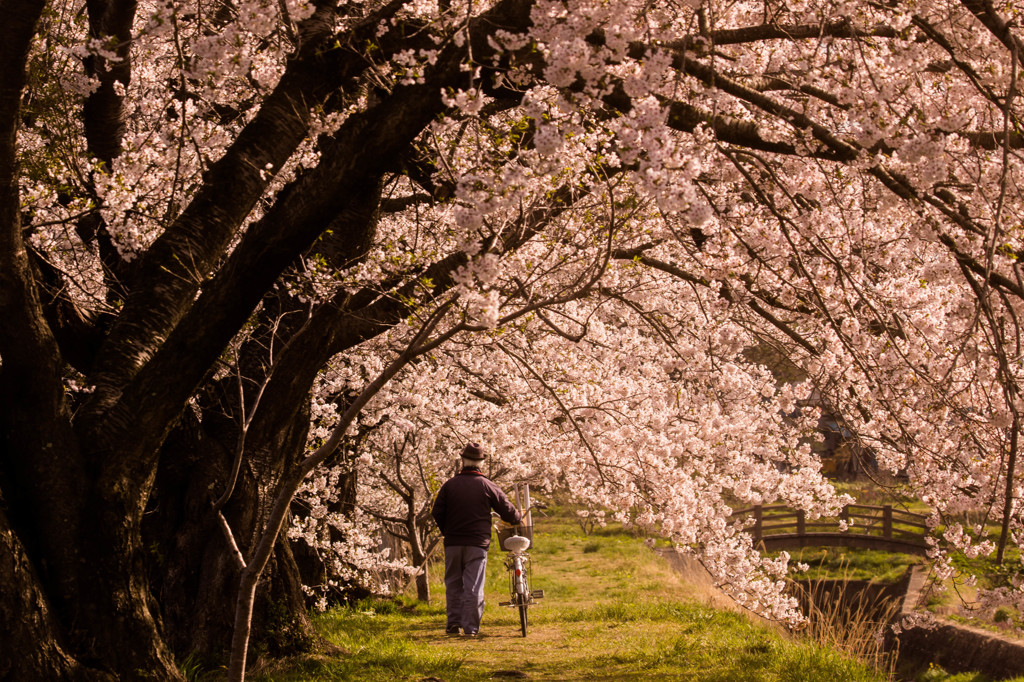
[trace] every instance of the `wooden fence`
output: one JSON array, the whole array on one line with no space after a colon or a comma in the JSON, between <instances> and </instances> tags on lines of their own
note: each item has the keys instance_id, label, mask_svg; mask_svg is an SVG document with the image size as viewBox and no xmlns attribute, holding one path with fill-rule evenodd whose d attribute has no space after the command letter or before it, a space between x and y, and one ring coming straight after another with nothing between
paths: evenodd
<instances>
[{"instance_id":1,"label":"wooden fence","mask_svg":"<svg viewBox=\"0 0 1024 682\"><path fill-rule=\"evenodd\" d=\"M925 515L894 508L890 505L878 506L854 504L844 507L839 517L807 520L805 512L782 505L757 506L734 512L733 518L752 517L753 523L747 529L753 536L755 546L760 545L764 552L812 546L838 546L907 553L924 554L929 548L924 539L928 529ZM842 531L843 521L848 527Z\"/></svg>"}]
</instances>

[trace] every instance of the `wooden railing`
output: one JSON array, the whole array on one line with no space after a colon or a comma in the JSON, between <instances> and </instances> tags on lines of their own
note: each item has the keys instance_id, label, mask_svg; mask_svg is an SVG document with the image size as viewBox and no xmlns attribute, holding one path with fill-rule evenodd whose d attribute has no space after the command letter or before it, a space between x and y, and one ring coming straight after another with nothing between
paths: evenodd
<instances>
[{"instance_id":1,"label":"wooden railing","mask_svg":"<svg viewBox=\"0 0 1024 682\"><path fill-rule=\"evenodd\" d=\"M764 551L813 546L839 546L923 554L929 549L924 539L928 529L925 515L894 508L890 505L879 506L855 504L844 507L839 517L807 520L805 512L782 505L757 506L734 512L733 518L749 517L754 520L747 530L752 534L755 546L760 545ZM848 524L847 530L842 530L841 522Z\"/></svg>"}]
</instances>

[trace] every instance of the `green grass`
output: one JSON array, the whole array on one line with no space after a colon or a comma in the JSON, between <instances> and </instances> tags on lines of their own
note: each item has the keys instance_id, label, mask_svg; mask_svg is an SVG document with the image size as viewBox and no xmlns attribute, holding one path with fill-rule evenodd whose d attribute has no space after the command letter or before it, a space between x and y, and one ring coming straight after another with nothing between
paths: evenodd
<instances>
[{"instance_id":1,"label":"green grass","mask_svg":"<svg viewBox=\"0 0 1024 682\"><path fill-rule=\"evenodd\" d=\"M500 556L494 546L488 563L487 604L480 640L468 640L444 636L443 585L433 582L433 605L425 606L408 599L362 602L350 608L338 608L317 617L316 625L335 651L256 666L249 678L266 682L338 680L484 680L527 676L533 680L666 680L721 681L880 680L884 677L838 652L789 635L773 626L756 623L748 615L710 605L714 597L687 582L638 538L609 527L585 536L568 513L552 513L548 518L535 518L534 587L545 589L545 599L530 611L531 622L528 638L520 637L517 612L497 605L507 584Z\"/></svg>"},{"instance_id":2,"label":"green grass","mask_svg":"<svg viewBox=\"0 0 1024 682\"><path fill-rule=\"evenodd\" d=\"M791 564L802 563L809 565L807 572L792 572L791 577L799 579L837 579L860 580L885 583L894 583L903 578L909 567L923 563L923 558L909 554L893 553L872 550L835 547L819 547L790 550Z\"/></svg>"},{"instance_id":3,"label":"green grass","mask_svg":"<svg viewBox=\"0 0 1024 682\"><path fill-rule=\"evenodd\" d=\"M951 674L940 667L932 665L925 671L915 677L915 682L993 682L991 678L981 673L972 672ZM1024 677L1015 677L1015 678L1003 680L1000 682L1024 682Z\"/></svg>"}]
</instances>

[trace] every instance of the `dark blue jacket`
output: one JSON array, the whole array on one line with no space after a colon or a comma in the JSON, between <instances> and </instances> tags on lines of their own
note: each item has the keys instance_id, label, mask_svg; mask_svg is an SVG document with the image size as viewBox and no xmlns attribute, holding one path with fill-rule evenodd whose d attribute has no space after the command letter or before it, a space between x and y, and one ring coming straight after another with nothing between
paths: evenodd
<instances>
[{"instance_id":1,"label":"dark blue jacket","mask_svg":"<svg viewBox=\"0 0 1024 682\"><path fill-rule=\"evenodd\" d=\"M432 510L432 514L443 536L445 546L473 546L488 549L491 538L491 510L495 511L507 523L513 524L521 521L521 515L500 488L481 473L478 469L463 468L461 472L442 485Z\"/></svg>"}]
</instances>

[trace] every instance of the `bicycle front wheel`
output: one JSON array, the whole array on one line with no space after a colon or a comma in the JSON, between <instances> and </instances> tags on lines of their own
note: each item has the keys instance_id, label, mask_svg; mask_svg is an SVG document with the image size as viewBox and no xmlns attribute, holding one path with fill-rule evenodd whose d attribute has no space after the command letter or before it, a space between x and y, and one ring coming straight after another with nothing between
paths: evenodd
<instances>
[{"instance_id":1,"label":"bicycle front wheel","mask_svg":"<svg viewBox=\"0 0 1024 682\"><path fill-rule=\"evenodd\" d=\"M528 605L524 603L518 605L522 636L525 637L527 634L527 624L528 626L527 611Z\"/></svg>"}]
</instances>

